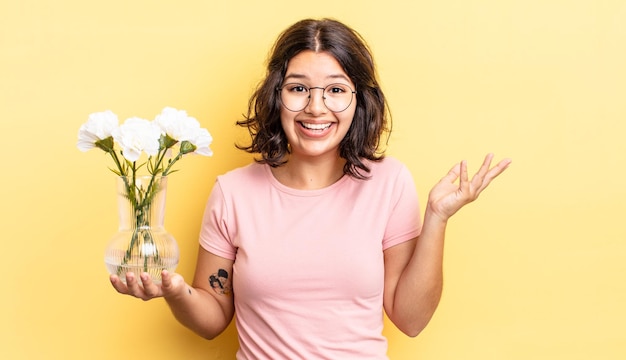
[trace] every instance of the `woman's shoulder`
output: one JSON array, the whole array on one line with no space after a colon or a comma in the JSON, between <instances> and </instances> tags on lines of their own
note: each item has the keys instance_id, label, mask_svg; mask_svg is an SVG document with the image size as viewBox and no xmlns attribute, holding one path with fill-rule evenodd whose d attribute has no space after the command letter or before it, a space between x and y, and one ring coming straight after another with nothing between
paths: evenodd
<instances>
[{"instance_id":1,"label":"woman's shoulder","mask_svg":"<svg viewBox=\"0 0 626 360\"><path fill-rule=\"evenodd\" d=\"M412 181L412 177L411 173L405 164L396 158L390 156L386 156L378 161L366 160L365 165L371 170L368 172L363 172L366 179L362 180L355 179L351 181L359 186L370 188L393 186L400 182Z\"/></svg>"},{"instance_id":2,"label":"woman's shoulder","mask_svg":"<svg viewBox=\"0 0 626 360\"><path fill-rule=\"evenodd\" d=\"M260 184L266 183L267 179L267 170L266 168L268 165L256 163L250 163L250 164L230 170L221 175L217 176L217 181L223 189L227 188L234 189L239 189L240 192L243 189L255 187Z\"/></svg>"},{"instance_id":3,"label":"woman's shoulder","mask_svg":"<svg viewBox=\"0 0 626 360\"><path fill-rule=\"evenodd\" d=\"M387 174L396 174L399 172L407 170L406 165L396 158L389 156L385 156L384 158L378 161L368 161L367 165L370 169L370 175Z\"/></svg>"},{"instance_id":4,"label":"woman's shoulder","mask_svg":"<svg viewBox=\"0 0 626 360\"><path fill-rule=\"evenodd\" d=\"M219 181L238 182L246 182L259 179L265 177L265 169L266 165L254 162L249 164L236 168L230 170L222 174L217 177Z\"/></svg>"}]
</instances>

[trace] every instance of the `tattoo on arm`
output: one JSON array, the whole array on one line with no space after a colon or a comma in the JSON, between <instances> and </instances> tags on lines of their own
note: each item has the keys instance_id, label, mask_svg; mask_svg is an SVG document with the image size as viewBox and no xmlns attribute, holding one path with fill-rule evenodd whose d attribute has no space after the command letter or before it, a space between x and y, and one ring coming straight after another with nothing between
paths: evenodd
<instances>
[{"instance_id":1,"label":"tattoo on arm","mask_svg":"<svg viewBox=\"0 0 626 360\"><path fill-rule=\"evenodd\" d=\"M223 295L229 295L232 290L231 285L231 281L229 275L227 271L223 269L219 269L218 272L211 275L208 280L212 289L218 294Z\"/></svg>"}]
</instances>

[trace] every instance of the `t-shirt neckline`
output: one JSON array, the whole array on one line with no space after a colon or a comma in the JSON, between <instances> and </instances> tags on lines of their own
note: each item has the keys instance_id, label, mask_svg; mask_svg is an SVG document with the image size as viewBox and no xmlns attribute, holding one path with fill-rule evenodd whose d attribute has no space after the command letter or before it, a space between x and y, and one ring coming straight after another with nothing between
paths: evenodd
<instances>
[{"instance_id":1,"label":"t-shirt neckline","mask_svg":"<svg viewBox=\"0 0 626 360\"><path fill-rule=\"evenodd\" d=\"M286 186L276 179L271 170L270 166L266 164L263 165L265 175L268 179L271 185L280 191L291 195L305 197L310 197L319 196L332 191L340 186L350 179L349 175L345 174L338 180L332 184L326 187L320 189L308 190L297 189Z\"/></svg>"}]
</instances>

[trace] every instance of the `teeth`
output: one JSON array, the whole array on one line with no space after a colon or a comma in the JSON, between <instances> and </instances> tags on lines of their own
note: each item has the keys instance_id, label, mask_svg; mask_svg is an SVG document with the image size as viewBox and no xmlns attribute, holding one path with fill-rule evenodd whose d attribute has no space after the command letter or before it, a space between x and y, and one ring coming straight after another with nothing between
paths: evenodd
<instances>
[{"instance_id":1,"label":"teeth","mask_svg":"<svg viewBox=\"0 0 626 360\"><path fill-rule=\"evenodd\" d=\"M308 129L315 130L323 130L328 128L332 125L330 123L324 124L318 124L306 123L302 123L303 126Z\"/></svg>"}]
</instances>

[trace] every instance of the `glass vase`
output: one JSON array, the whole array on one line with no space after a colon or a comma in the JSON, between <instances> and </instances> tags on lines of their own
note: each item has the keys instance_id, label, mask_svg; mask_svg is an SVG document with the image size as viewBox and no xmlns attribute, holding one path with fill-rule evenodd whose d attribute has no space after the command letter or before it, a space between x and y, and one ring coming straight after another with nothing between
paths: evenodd
<instances>
[{"instance_id":1,"label":"glass vase","mask_svg":"<svg viewBox=\"0 0 626 360\"><path fill-rule=\"evenodd\" d=\"M165 205L167 185L167 177L153 176L144 176L135 178L122 176L117 178L117 191L119 226L117 233L111 238L105 252L105 263L109 273L118 275L122 281L126 283L126 275L129 271L135 274L135 278L139 279L140 274L145 272L149 274L153 282L161 284L161 274L162 270L174 271L179 261L179 250L176 240L164 227Z\"/></svg>"}]
</instances>

